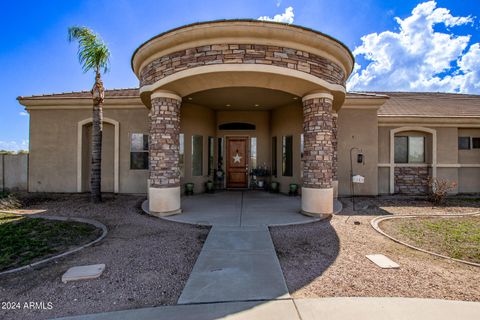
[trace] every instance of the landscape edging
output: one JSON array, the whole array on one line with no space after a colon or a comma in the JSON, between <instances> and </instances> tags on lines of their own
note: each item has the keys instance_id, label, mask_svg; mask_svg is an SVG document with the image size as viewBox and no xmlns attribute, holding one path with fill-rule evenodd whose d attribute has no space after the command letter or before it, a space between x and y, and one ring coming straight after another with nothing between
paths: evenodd
<instances>
[{"instance_id":1,"label":"landscape edging","mask_svg":"<svg viewBox=\"0 0 480 320\"><path fill-rule=\"evenodd\" d=\"M33 214L28 217L37 218L41 218L49 220L64 221L72 221L89 224L101 229L102 229L102 234L96 239L88 243L65 252L24 266L0 272L0 276L32 268L40 265L66 256L79 251L88 247L100 241L105 238L108 232L107 227L102 223L98 221L91 219L82 218L74 217L68 217L48 215L37 214Z\"/></svg>"},{"instance_id":2,"label":"landscape edging","mask_svg":"<svg viewBox=\"0 0 480 320\"><path fill-rule=\"evenodd\" d=\"M480 267L480 264L450 257L420 248L407 243L389 235L385 232L379 227L379 223L386 220L408 218L414 218L437 217L452 217L456 218L463 217L480 215L480 211L462 214L451 214L417 215L407 215L387 216L383 216L377 217L371 220L370 224L376 231L390 239L398 243L413 249L429 254L446 259L478 267Z\"/></svg>"}]
</instances>

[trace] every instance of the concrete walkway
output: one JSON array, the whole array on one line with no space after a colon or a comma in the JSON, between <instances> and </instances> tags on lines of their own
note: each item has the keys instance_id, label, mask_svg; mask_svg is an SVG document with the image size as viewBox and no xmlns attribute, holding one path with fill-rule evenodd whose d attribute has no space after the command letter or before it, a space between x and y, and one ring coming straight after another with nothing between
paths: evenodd
<instances>
[{"instance_id":1,"label":"concrete walkway","mask_svg":"<svg viewBox=\"0 0 480 320\"><path fill-rule=\"evenodd\" d=\"M129 319L142 320L209 320L218 319L241 320L325 320L415 320L449 320L453 319L472 320L480 320L480 303L442 300L402 298L319 298L315 299L294 299L267 301L182 305L148 308L63 318L65 320L125 320Z\"/></svg>"},{"instance_id":2,"label":"concrete walkway","mask_svg":"<svg viewBox=\"0 0 480 320\"><path fill-rule=\"evenodd\" d=\"M232 227L214 226L211 230L178 302L180 304L214 302L265 300L269 300L289 297L288 290L274 248L268 229L264 226L256 227Z\"/></svg>"}]
</instances>

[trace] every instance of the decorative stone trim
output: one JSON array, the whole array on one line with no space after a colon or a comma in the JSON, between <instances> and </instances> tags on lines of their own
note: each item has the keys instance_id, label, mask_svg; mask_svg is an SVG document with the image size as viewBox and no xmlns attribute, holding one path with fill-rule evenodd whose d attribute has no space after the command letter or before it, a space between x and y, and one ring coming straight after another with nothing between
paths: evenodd
<instances>
[{"instance_id":1,"label":"decorative stone trim","mask_svg":"<svg viewBox=\"0 0 480 320\"><path fill-rule=\"evenodd\" d=\"M141 70L140 77L140 86L150 85L168 76L180 71L201 66L216 64L252 64L271 65L304 72L325 80L330 83L337 84L345 86L345 74L343 70L340 66L326 58L310 53L303 51L285 47L255 44L213 44L181 50L158 58L149 63Z\"/></svg>"},{"instance_id":2,"label":"decorative stone trim","mask_svg":"<svg viewBox=\"0 0 480 320\"><path fill-rule=\"evenodd\" d=\"M158 97L151 100L152 107L150 111L150 139L149 143L150 175L150 187L160 188L180 187L179 160L179 144L180 122L180 110L181 102L177 99L165 97Z\"/></svg>"},{"instance_id":3,"label":"decorative stone trim","mask_svg":"<svg viewBox=\"0 0 480 320\"><path fill-rule=\"evenodd\" d=\"M397 166L394 168L395 182L395 193L406 194L423 194L427 193L428 189L429 167L401 167Z\"/></svg>"},{"instance_id":4,"label":"decorative stone trim","mask_svg":"<svg viewBox=\"0 0 480 320\"><path fill-rule=\"evenodd\" d=\"M304 121L303 125L304 133L304 145L303 188L332 188L333 168L333 153L334 153L332 141L332 100L324 98L315 98L303 101L303 117Z\"/></svg>"}]
</instances>

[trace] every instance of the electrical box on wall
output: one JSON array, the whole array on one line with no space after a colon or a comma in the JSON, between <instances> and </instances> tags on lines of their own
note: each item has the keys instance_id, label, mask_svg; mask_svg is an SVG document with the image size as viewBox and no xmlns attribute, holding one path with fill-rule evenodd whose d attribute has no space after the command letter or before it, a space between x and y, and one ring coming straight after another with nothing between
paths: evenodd
<instances>
[{"instance_id":1,"label":"electrical box on wall","mask_svg":"<svg viewBox=\"0 0 480 320\"><path fill-rule=\"evenodd\" d=\"M363 176L359 175L356 175L352 176L352 182L355 183L360 183L360 184L364 183L365 179Z\"/></svg>"}]
</instances>

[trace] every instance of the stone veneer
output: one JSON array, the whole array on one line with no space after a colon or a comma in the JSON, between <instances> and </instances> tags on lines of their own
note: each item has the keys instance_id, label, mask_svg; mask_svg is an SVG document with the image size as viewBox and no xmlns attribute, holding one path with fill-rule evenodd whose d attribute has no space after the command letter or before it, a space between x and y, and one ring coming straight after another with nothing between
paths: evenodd
<instances>
[{"instance_id":1,"label":"stone veneer","mask_svg":"<svg viewBox=\"0 0 480 320\"><path fill-rule=\"evenodd\" d=\"M429 167L400 167L396 166L394 170L395 184L395 193L408 194L423 194L427 193L428 189Z\"/></svg>"},{"instance_id":2,"label":"stone veneer","mask_svg":"<svg viewBox=\"0 0 480 320\"><path fill-rule=\"evenodd\" d=\"M332 180L334 181L338 181L338 172L337 174L338 168L338 142L337 138L338 134L338 115L339 114L336 113L332 114L332 144L333 148L332 171Z\"/></svg>"},{"instance_id":3,"label":"stone veneer","mask_svg":"<svg viewBox=\"0 0 480 320\"><path fill-rule=\"evenodd\" d=\"M310 188L332 188L333 168L333 156L334 150L332 142L333 135L332 132L332 100L324 98L315 98L303 100L304 132L304 156L303 179L303 187Z\"/></svg>"},{"instance_id":4,"label":"stone veneer","mask_svg":"<svg viewBox=\"0 0 480 320\"><path fill-rule=\"evenodd\" d=\"M150 111L150 137L149 144L150 174L150 187L161 188L177 187L180 186L179 155L180 112L181 101L170 98L160 97L151 99L152 107Z\"/></svg>"},{"instance_id":5,"label":"stone veneer","mask_svg":"<svg viewBox=\"0 0 480 320\"><path fill-rule=\"evenodd\" d=\"M310 53L290 48L283 47L252 44L215 44L181 50L158 58L149 63L142 69L140 77L140 86L150 85L163 78L180 71L204 65L221 64L257 64L278 66L300 71L310 74L335 84L345 85L344 72L337 64L323 57Z\"/></svg>"}]
</instances>

